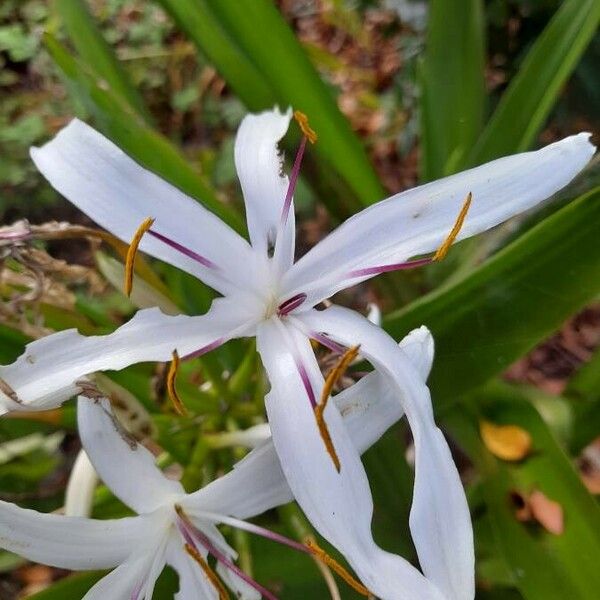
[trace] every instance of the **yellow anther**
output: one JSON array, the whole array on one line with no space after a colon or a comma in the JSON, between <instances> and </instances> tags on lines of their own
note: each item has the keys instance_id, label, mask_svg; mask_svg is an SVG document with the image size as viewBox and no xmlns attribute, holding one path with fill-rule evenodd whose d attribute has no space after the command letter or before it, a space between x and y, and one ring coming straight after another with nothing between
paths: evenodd
<instances>
[{"instance_id":1,"label":"yellow anther","mask_svg":"<svg viewBox=\"0 0 600 600\"><path fill-rule=\"evenodd\" d=\"M152 226L154 222L153 218L147 217L141 224L136 231L127 250L125 265L125 269L124 290L126 295L130 297L133 285L133 278L135 263L135 259L141 239L144 235Z\"/></svg>"},{"instance_id":2,"label":"yellow anther","mask_svg":"<svg viewBox=\"0 0 600 600\"><path fill-rule=\"evenodd\" d=\"M166 380L167 390L170 399L176 411L179 415L186 416L187 414L187 410L180 397L178 394L176 387L176 382L180 361L179 355L175 349L172 354L172 360L170 364Z\"/></svg>"},{"instance_id":3,"label":"yellow anther","mask_svg":"<svg viewBox=\"0 0 600 600\"><path fill-rule=\"evenodd\" d=\"M195 547L190 544L186 543L184 547L186 551L201 568L208 579L218 592L220 600L229 600L230 597L225 587L215 572Z\"/></svg>"},{"instance_id":4,"label":"yellow anther","mask_svg":"<svg viewBox=\"0 0 600 600\"><path fill-rule=\"evenodd\" d=\"M336 573L351 587L360 594L368 597L372 596L371 592L348 572L346 569L330 556L311 539L309 538L305 540L305 544L316 557L329 567Z\"/></svg>"},{"instance_id":5,"label":"yellow anther","mask_svg":"<svg viewBox=\"0 0 600 600\"><path fill-rule=\"evenodd\" d=\"M341 468L341 464L333 443L324 418L324 412L328 402L332 389L339 380L356 357L359 350L359 346L354 346L345 352L328 374L325 380L320 399L314 410L317 423L321 437L337 471L340 472Z\"/></svg>"},{"instance_id":6,"label":"yellow anther","mask_svg":"<svg viewBox=\"0 0 600 600\"><path fill-rule=\"evenodd\" d=\"M310 126L308 121L308 117L303 112L296 110L294 113L294 118L298 124L304 136L313 144L317 141L318 137L316 133Z\"/></svg>"},{"instance_id":7,"label":"yellow anther","mask_svg":"<svg viewBox=\"0 0 600 600\"><path fill-rule=\"evenodd\" d=\"M434 261L440 261L444 259L450 248L450 247L458 235L462 227L471 204L472 198L472 193L469 192L465 200L452 229L447 237L437 250L432 259Z\"/></svg>"}]
</instances>

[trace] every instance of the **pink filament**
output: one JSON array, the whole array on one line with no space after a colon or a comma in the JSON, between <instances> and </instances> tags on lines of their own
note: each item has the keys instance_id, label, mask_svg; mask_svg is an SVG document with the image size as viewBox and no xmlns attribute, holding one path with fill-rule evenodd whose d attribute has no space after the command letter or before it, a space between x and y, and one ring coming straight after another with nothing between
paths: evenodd
<instances>
[{"instance_id":1,"label":"pink filament","mask_svg":"<svg viewBox=\"0 0 600 600\"><path fill-rule=\"evenodd\" d=\"M296 187L302 161L306 146L307 138L303 136L295 158L293 167L290 176L289 184L282 209L280 225L280 229L283 230L287 222L294 192Z\"/></svg>"},{"instance_id":2,"label":"pink filament","mask_svg":"<svg viewBox=\"0 0 600 600\"><path fill-rule=\"evenodd\" d=\"M278 307L278 316L284 316L288 314L303 304L307 297L306 293L299 293L285 301Z\"/></svg>"},{"instance_id":3,"label":"pink filament","mask_svg":"<svg viewBox=\"0 0 600 600\"><path fill-rule=\"evenodd\" d=\"M215 349L221 345L226 341L224 338L218 338L218 339L201 348L186 355L181 358L181 360L187 360L201 356Z\"/></svg>"},{"instance_id":4,"label":"pink filament","mask_svg":"<svg viewBox=\"0 0 600 600\"><path fill-rule=\"evenodd\" d=\"M296 358L295 360L298 371L303 384L307 394L313 410L317 404L315 394L310 381L308 374L304 365L300 360Z\"/></svg>"},{"instance_id":5,"label":"pink filament","mask_svg":"<svg viewBox=\"0 0 600 600\"><path fill-rule=\"evenodd\" d=\"M215 559L223 564L249 585L269 600L278 600L276 596L249 576L234 563L220 550L210 541L210 539L199 530L190 522L179 519L179 530L187 543L197 548L195 541L196 539L208 552L213 555Z\"/></svg>"},{"instance_id":6,"label":"pink filament","mask_svg":"<svg viewBox=\"0 0 600 600\"><path fill-rule=\"evenodd\" d=\"M336 342L323 333L315 332L310 332L309 335L310 338L315 340L330 350L336 353L341 354L345 352L346 348L340 344Z\"/></svg>"},{"instance_id":7,"label":"pink filament","mask_svg":"<svg viewBox=\"0 0 600 600\"><path fill-rule=\"evenodd\" d=\"M178 251L208 268L217 269L217 265L208 259L168 237L151 229L147 233Z\"/></svg>"},{"instance_id":8,"label":"pink filament","mask_svg":"<svg viewBox=\"0 0 600 600\"><path fill-rule=\"evenodd\" d=\"M431 263L433 258L423 258L416 260L380 266L370 267L354 270L347 275L352 278L357 277L361 277L394 271L411 269L421 267Z\"/></svg>"}]
</instances>

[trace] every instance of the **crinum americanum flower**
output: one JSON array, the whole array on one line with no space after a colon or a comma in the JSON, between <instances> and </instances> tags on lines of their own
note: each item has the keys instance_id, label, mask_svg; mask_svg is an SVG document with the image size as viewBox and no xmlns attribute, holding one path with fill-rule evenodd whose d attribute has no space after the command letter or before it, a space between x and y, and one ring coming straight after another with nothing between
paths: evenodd
<instances>
[{"instance_id":1,"label":"crinum americanum flower","mask_svg":"<svg viewBox=\"0 0 600 600\"><path fill-rule=\"evenodd\" d=\"M586 134L573 136L534 152L515 155L397 194L354 215L294 263L293 195L306 142L315 138L302 115L299 120L305 134L288 180L277 144L288 128L292 113L275 110L245 117L238 131L235 144L235 162L244 196L250 243L201 205L132 160L106 138L76 119L45 146L31 150L33 160L52 185L96 222L124 241L197 277L222 295L203 316L168 316L155 309L143 310L109 336L85 337L72 330L58 333L30 344L16 363L0 368L5 411L55 406L78 392L81 378L97 370L120 369L135 362L156 361L199 356L234 338L254 336L272 387L265 404L274 444L290 488L314 527L343 553L368 588L385 598L431 598L437 593L452 600L468 600L474 596L473 542L469 513L461 482L446 442L434 421L429 391L397 344L382 330L357 313L335 305L320 312L314 307L335 293L384 272L415 267L443 258L453 241L482 232L531 207L564 187L587 163L595 151ZM359 457L336 406L327 400L328 395L310 343L311 338L338 352L359 346L361 355L389 380L411 426L415 444L415 480L410 527L425 578L401 559L375 549L370 533L371 512L362 509L371 502L368 481ZM376 586L393 579L396 587L380 594Z\"/></svg>"},{"instance_id":2,"label":"crinum americanum flower","mask_svg":"<svg viewBox=\"0 0 600 600\"><path fill-rule=\"evenodd\" d=\"M0 546L36 561L63 568L82 569L116 568L89 590L84 600L141 600L151 598L156 580L165 565L171 565L179 575L178 600L225 597L222 581L244 600L276 597L235 565L236 554L216 528L220 523L236 527L317 557L332 567L360 592L367 593L345 570L313 543L300 543L243 520L293 500L268 431L261 427L259 437L251 442L258 446L227 474L194 493L186 494L178 482L167 479L154 464L154 457L122 428L105 398L80 397L78 408L79 433L85 450L80 454L66 493L65 516L37 513L0 500ZM336 396L335 400L357 450L362 454L403 414L393 390L381 374L373 372ZM89 516L97 472L114 494L140 516L106 520L83 518ZM433 340L427 329L423 327L412 332L401 341L400 346L425 382L433 360ZM234 443L246 443L249 439L241 430ZM215 561L216 571L208 564L208 554ZM384 583L393 590L394 581ZM368 504L363 510L373 510Z\"/></svg>"}]
</instances>

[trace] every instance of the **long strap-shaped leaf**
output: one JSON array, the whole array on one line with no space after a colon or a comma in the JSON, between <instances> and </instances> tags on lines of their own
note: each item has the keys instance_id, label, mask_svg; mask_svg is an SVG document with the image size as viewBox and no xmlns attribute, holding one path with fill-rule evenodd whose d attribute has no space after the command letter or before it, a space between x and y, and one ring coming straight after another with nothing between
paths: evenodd
<instances>
[{"instance_id":1,"label":"long strap-shaped leaf","mask_svg":"<svg viewBox=\"0 0 600 600\"><path fill-rule=\"evenodd\" d=\"M501 156L529 149L550 113L564 84L576 66L596 31L600 20L600 2L596 0L565 0L551 21L535 43L505 93L469 159L469 164L479 164Z\"/></svg>"},{"instance_id":2,"label":"long strap-shaped leaf","mask_svg":"<svg viewBox=\"0 0 600 600\"><path fill-rule=\"evenodd\" d=\"M392 314L384 321L384 326L395 337L400 337L413 328L425 324L432 330L436 344L436 359L430 380L437 406L442 405L473 389L498 374L558 328L568 317L600 293L600 188L596 188L543 221L497 254L467 277L426 296L402 310Z\"/></svg>"},{"instance_id":3,"label":"long strap-shaped leaf","mask_svg":"<svg viewBox=\"0 0 600 600\"><path fill-rule=\"evenodd\" d=\"M506 562L512 575L514 584L526 600L595 600L600 588L600 573L597 563L600 552L600 509L594 499L586 490L570 462L534 408L516 390L505 384L495 384L472 396L469 402L459 404L444 420L474 463L482 479L481 486L499 552ZM478 433L478 421L483 417L500 424L516 425L526 430L532 438L532 452L520 462L508 463L494 458L485 448ZM526 496L536 490L561 506L564 519L564 531L559 534L548 533L540 525L519 522L515 515L515 508L511 501L512 493L517 492Z\"/></svg>"},{"instance_id":4,"label":"long strap-shaped leaf","mask_svg":"<svg viewBox=\"0 0 600 600\"><path fill-rule=\"evenodd\" d=\"M84 0L57 0L56 8L78 53L82 56L89 68L93 70L96 76L105 80L113 93L119 96L138 114L148 122L152 120L142 98L103 37L86 7Z\"/></svg>"},{"instance_id":5,"label":"long strap-shaped leaf","mask_svg":"<svg viewBox=\"0 0 600 600\"><path fill-rule=\"evenodd\" d=\"M481 132L485 99L484 80L484 20L481 0L467 0L458 3L445 0L433 0L429 5L429 17L425 53L420 74L421 104L421 177L425 182L451 173L471 149Z\"/></svg>"},{"instance_id":6,"label":"long strap-shaped leaf","mask_svg":"<svg viewBox=\"0 0 600 600\"><path fill-rule=\"evenodd\" d=\"M277 101L284 107L289 105L307 114L319 137L315 149L347 182L365 205L379 200L384 196L384 192L359 140L339 110L332 94L320 77L293 33L271 0L206 0L207 4L245 53L259 69L270 86Z\"/></svg>"}]
</instances>

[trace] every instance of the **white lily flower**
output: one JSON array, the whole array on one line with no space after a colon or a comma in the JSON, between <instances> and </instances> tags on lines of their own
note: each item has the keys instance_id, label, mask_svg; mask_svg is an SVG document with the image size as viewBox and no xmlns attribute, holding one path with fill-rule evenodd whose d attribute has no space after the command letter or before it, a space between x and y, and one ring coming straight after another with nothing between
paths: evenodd
<instances>
[{"instance_id":1,"label":"white lily flower","mask_svg":"<svg viewBox=\"0 0 600 600\"><path fill-rule=\"evenodd\" d=\"M127 242L145 234L139 248L194 275L222 294L205 316L167 316L155 309L143 310L111 335L85 338L71 329L32 343L14 364L0 368L4 410L54 406L78 392L80 379L96 370L119 369L138 361L168 361L175 349L182 358L201 355L232 338L257 335L257 345L272 386L265 405L275 445L292 492L317 530L344 554L369 588L382 598L444 597L453 600L469 600L474 594L472 531L465 497L445 440L434 422L428 389L391 338L358 314L335 307L319 313L312 307L338 291L386 271L408 268L431 262L432 258L409 259L436 250L435 260L443 255L452 241L482 232L529 208L564 187L587 163L595 151L586 134L575 135L537 151L507 157L396 195L353 216L294 264L294 233L293 194L307 137L312 137L307 128L289 180L283 173L277 144L289 126L291 114L275 110L244 118L235 141L235 162L244 194L251 245L194 200L133 161L111 142L76 119L43 148L32 149L32 159L53 186L100 225ZM357 452L333 403L320 413L323 379L308 339L312 338L336 350L355 345L390 381L414 431L417 459L411 529L426 579L415 574L375 546L370 533L372 501L366 475Z\"/></svg>"},{"instance_id":2,"label":"white lily flower","mask_svg":"<svg viewBox=\"0 0 600 600\"><path fill-rule=\"evenodd\" d=\"M219 597L213 574L193 559L206 562L206 554L212 554L222 580L242 599L275 598L272 594L239 570L235 563L236 554L216 528L217 523L225 523L288 545L297 550L310 553L308 547L241 520L249 518L293 499L270 436L265 436L260 446L237 464L230 473L192 494L186 494L179 483L165 478L155 465L153 456L126 433L115 418L107 400L93 401L81 397L78 407L79 432L85 449L79 456L77 469L85 473L75 478L87 488L90 470L95 481L95 469L114 494L140 516L111 520L98 520L69 515L43 514L0 501L0 546L35 561L67 569L86 569L116 568L86 594L85 599L141 600L151 598L155 582L166 563L170 565L180 574L178 600ZM373 372L335 398L359 452L363 452L403 415L393 390L381 374ZM413 332L402 341L400 346L425 381L430 369L433 356L433 342L428 330L421 328ZM80 514L89 514L89 504L77 501L74 509Z\"/></svg>"}]
</instances>

